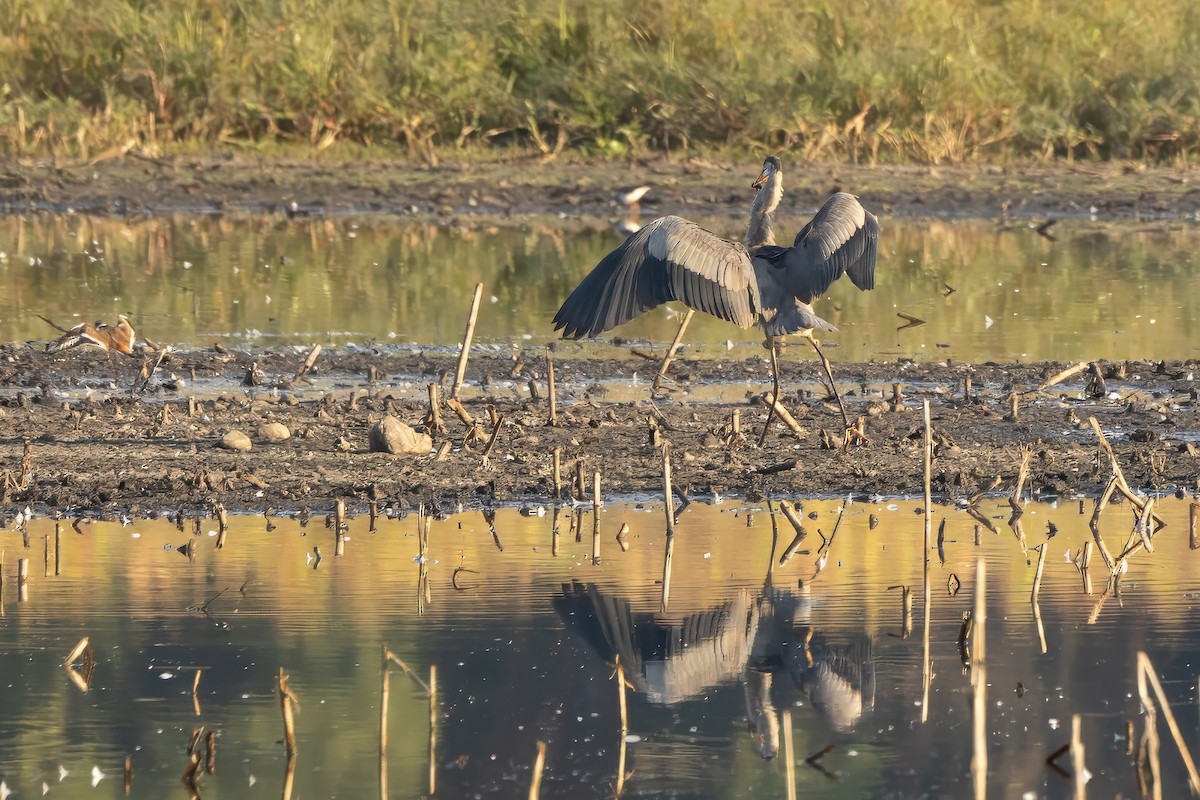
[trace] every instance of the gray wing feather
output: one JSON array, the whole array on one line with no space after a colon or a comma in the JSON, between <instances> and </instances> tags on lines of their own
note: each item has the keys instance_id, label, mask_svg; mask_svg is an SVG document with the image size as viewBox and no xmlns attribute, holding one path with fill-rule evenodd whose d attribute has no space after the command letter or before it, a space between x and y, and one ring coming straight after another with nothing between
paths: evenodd
<instances>
[{"instance_id":1,"label":"gray wing feather","mask_svg":"<svg viewBox=\"0 0 1200 800\"><path fill-rule=\"evenodd\" d=\"M554 328L563 330L564 339L595 336L630 320L644 312L670 300L679 300L691 307L748 328L757 322L760 307L758 289L748 251L743 245L727 241L682 218L669 216L654 220L605 257L568 297L554 318Z\"/></svg>"},{"instance_id":2,"label":"gray wing feather","mask_svg":"<svg viewBox=\"0 0 1200 800\"><path fill-rule=\"evenodd\" d=\"M837 278L846 273L860 290L874 289L874 276L879 228L877 218L862 207L854 196L839 192L831 196L807 225L798 234L789 257L782 260L788 274L786 281L794 294L807 303L822 295Z\"/></svg>"}]
</instances>

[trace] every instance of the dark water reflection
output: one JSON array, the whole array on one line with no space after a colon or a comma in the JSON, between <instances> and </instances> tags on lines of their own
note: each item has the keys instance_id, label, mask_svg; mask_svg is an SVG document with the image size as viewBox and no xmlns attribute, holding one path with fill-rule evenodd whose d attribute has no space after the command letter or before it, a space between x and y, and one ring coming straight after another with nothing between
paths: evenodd
<instances>
[{"instance_id":1,"label":"dark water reflection","mask_svg":"<svg viewBox=\"0 0 1200 800\"><path fill-rule=\"evenodd\" d=\"M275 677L283 665L300 702L294 797L377 797L381 648L390 647L423 678L437 666L436 797L525 797L537 740L548 742L542 797L612 797L622 745L612 661L618 653L630 679L625 795L742 799L785 794L779 711L791 709L800 797L965 797L971 792L971 685L957 643L963 612L971 608L976 557L988 561L989 793L996 797L1069 798L1072 785L1044 765L1045 757L1068 740L1072 714L1082 714L1091 796L1137 796L1126 722L1142 735L1134 668L1138 649L1153 658L1188 743L1198 744L1195 681L1200 653L1200 555L1188 549L1188 503L1164 498L1156 508L1170 525L1154 537L1155 553L1133 556L1119 597L1104 594L1103 563L1094 558L1092 595L1069 559L1092 537L1076 501L1026 506L1021 541L1004 522L1008 508L991 502L983 510L1000 532L994 534L957 509L936 509L935 527L945 518L945 564L932 553L929 722L922 719L922 520L913 501L851 504L829 549L818 550L839 516L840 501L805 500L806 548L780 564L788 523L776 534L765 510L731 502L687 509L673 543L669 594L663 590L665 541L661 507L611 504L601 514L598 564L588 524L568 526L570 514L466 513L433 522L426 562L419 565L415 519L351 522L345 555L333 557L333 533L319 524L234 517L222 550L206 522L189 558L177 549L191 538L168 522L64 526L56 575L53 521L33 519L27 550L18 531L0 531L4 584L0 621L0 780L23 797L39 795L43 780L61 796L120 797L123 758L132 756L134 798L187 796L179 781L194 726L219 730L217 771L200 779L202 797L279 796L285 768ZM391 681L388 776L391 797L421 797L429 788L429 705L418 686L395 671ZM98 663L87 694L65 675L61 661L81 636L90 635ZM1162 729L1163 796L1184 796L1183 766ZM1132 520L1124 505L1106 510L1101 529L1112 552L1122 551ZM1054 522L1039 598L1045 653L1029 601L1036 552ZM907 637L900 585L913 588L915 621ZM32 562L23 595L15 578L21 557ZM628 522L627 553L612 537ZM803 760L832 746L814 768ZM106 776L92 790L93 766Z\"/></svg>"},{"instance_id":2,"label":"dark water reflection","mask_svg":"<svg viewBox=\"0 0 1200 800\"><path fill-rule=\"evenodd\" d=\"M46 339L51 332L35 311L62 322L130 314L145 337L178 345L201 345L230 338L275 343L342 343L375 340L391 344L450 345L459 342L471 288L481 280L487 289L477 335L482 343L549 342L549 320L571 288L622 237L602 219L583 223L536 217L511 227L466 228L379 217L306 220L189 217L134 220L69 217L0 218L0 278L7 289L0 298L0 340ZM1052 229L1057 240L1045 239L1024 225L1006 226L989 221L884 219L877 292L861 293L839 283L822 304L822 314L843 329L829 338L841 359L957 359L1186 358L1200 354L1200 270L1195 269L1200 232L1193 223L1101 223L1066 219ZM697 354L724 354L728 345L757 350L761 337L713 319L697 318L688 339ZM618 331L618 335L669 342L677 324L677 311L664 307ZM703 222L714 231L736 238L745 220L736 214ZM788 209L780 236L789 237L804 215ZM903 329L897 311L927 320L927 325Z\"/></svg>"}]
</instances>

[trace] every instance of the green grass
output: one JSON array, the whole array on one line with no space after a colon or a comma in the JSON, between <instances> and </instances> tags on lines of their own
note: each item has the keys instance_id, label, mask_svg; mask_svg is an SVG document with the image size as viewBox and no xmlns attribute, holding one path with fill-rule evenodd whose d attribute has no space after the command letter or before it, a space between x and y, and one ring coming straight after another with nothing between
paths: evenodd
<instances>
[{"instance_id":1,"label":"green grass","mask_svg":"<svg viewBox=\"0 0 1200 800\"><path fill-rule=\"evenodd\" d=\"M826 0L519 0L507 4L480 0L102 0L10 0L0 5L0 153L95 155L134 144L151 150L283 142L318 151L344 144L400 146L412 157L432 161L455 149L495 148L617 156L681 149L767 148L823 160L946 162L1030 157L1187 158L1200 142L1200 6L1188 0L929 0L848 4Z\"/></svg>"}]
</instances>

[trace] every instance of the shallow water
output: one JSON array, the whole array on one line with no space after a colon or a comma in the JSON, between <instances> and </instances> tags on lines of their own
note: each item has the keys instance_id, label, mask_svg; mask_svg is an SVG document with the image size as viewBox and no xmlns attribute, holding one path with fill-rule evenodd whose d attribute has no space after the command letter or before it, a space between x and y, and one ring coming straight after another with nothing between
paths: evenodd
<instances>
[{"instance_id":1,"label":"shallow water","mask_svg":"<svg viewBox=\"0 0 1200 800\"><path fill-rule=\"evenodd\" d=\"M204 520L190 559L177 549L191 538L167 521L63 525L56 567L53 520L33 519L26 550L19 531L0 532L4 583L0 623L0 780L22 797L39 795L44 780L55 796L121 797L124 756L133 757L132 797L187 796L179 781L193 727L218 730L216 772L199 781L203 797L278 797L285 769L275 678L282 665L300 702L294 797L379 797L380 648L387 645L423 677L437 667L436 737L433 760L437 797L525 797L537 740L548 743L541 797L612 797L622 742L611 656L618 652L636 690L628 695L627 796L746 798L784 795L785 769L778 711L790 708L801 797L965 797L971 792L971 685L957 643L963 612L971 608L977 557L987 562L988 787L992 797L1070 797L1072 784L1044 765L1046 756L1068 741L1072 715L1080 713L1092 794L1133 796L1138 788L1124 724L1142 735L1134 666L1139 648L1153 659L1188 743L1197 741L1195 681L1200 653L1200 555L1188 549L1188 503L1164 498L1157 508L1169 525L1154 538L1155 553L1133 555L1118 598L1105 595L1104 564L1093 557L1091 595L1067 558L1091 538L1077 500L1028 504L1020 522L1025 544L1006 523L1008 507L989 500L982 509L999 530L993 534L957 509L935 508L934 532L945 519L944 565L931 550L931 683L927 722L922 722L922 518L915 500L849 504L819 572L819 548L838 523L840 500L804 500L808 537L788 563L778 563L793 534L781 517L777 537L765 509L734 501L691 505L680 517L664 610L665 536L661 504L608 504L600 515L599 563L593 563L592 513L582 510L578 541L567 511L542 515L461 513L432 523L422 592L415 519L351 520L343 557L334 557L333 535L318 516L304 528L296 520L233 517L223 549L216 549L215 523ZM393 798L429 792L429 705L413 682L393 669L386 778ZM61 661L83 635L90 636L98 664L86 694L66 676ZM1183 767L1161 723L1164 796L1185 796ZM1110 551L1121 552L1132 523L1125 505L1106 510L1101 527ZM1058 532L1049 542L1039 601L1045 653L1029 600L1037 552L1051 522ZM902 634L901 584L915 592L912 636ZM29 583L19 592L16 575L18 558L31 559ZM623 552L615 537L623 522L630 526ZM836 745L811 767L804 758ZM93 766L106 776L91 790Z\"/></svg>"},{"instance_id":2,"label":"shallow water","mask_svg":"<svg viewBox=\"0 0 1200 800\"><path fill-rule=\"evenodd\" d=\"M0 277L7 289L0 301L0 340L46 340L54 331L34 315L39 312L63 324L130 314L140 334L160 343L197 346L219 341L278 343L342 343L372 340L394 345L454 345L460 340L472 286L481 280L487 289L476 338L481 344L544 343L553 339L549 324L560 303L588 270L623 238L603 220L583 222L534 217L519 226L470 229L385 217L302 220L181 216L149 220L42 216L0 218ZM1200 230L1192 223L1060 221L1045 239L1023 224L1004 226L985 220L920 220L884 218L876 292L859 293L845 280L836 284L817 310L842 330L824 337L837 359L988 359L1191 358L1200 353L1200 271L1196 267ZM760 353L761 334L700 316L686 338L695 355ZM679 309L665 306L615 331L613 336L669 342L678 324ZM736 239L745 223L740 214L702 221L713 230ZM785 240L811 210L785 213L780 236ZM924 319L928 324L906 328L897 311Z\"/></svg>"}]
</instances>

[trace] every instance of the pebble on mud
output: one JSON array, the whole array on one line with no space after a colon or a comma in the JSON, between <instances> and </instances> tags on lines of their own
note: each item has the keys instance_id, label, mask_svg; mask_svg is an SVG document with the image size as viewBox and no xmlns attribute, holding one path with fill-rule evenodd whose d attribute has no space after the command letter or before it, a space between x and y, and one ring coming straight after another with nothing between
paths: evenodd
<instances>
[{"instance_id":1,"label":"pebble on mud","mask_svg":"<svg viewBox=\"0 0 1200 800\"><path fill-rule=\"evenodd\" d=\"M241 451L249 451L252 447L251 439L243 432L236 430L231 430L222 437L219 445L222 449Z\"/></svg>"},{"instance_id":2,"label":"pebble on mud","mask_svg":"<svg viewBox=\"0 0 1200 800\"><path fill-rule=\"evenodd\" d=\"M291 437L291 432L287 426L277 422L268 422L260 426L258 431L259 438L269 441L275 442L287 440Z\"/></svg>"},{"instance_id":3,"label":"pebble on mud","mask_svg":"<svg viewBox=\"0 0 1200 800\"><path fill-rule=\"evenodd\" d=\"M395 454L428 454L432 449L432 440L428 434L418 433L408 425L389 415L384 417L369 429L369 447L371 451Z\"/></svg>"}]
</instances>

